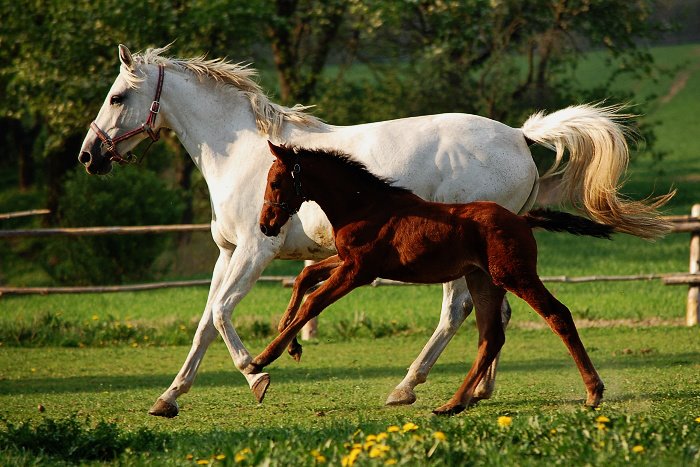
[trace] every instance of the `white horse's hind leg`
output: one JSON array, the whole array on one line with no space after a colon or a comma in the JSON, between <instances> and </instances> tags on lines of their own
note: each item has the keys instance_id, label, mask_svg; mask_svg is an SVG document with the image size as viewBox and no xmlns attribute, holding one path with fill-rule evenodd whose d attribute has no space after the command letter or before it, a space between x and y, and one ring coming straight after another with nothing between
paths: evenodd
<instances>
[{"instance_id":1,"label":"white horse's hind leg","mask_svg":"<svg viewBox=\"0 0 700 467\"><path fill-rule=\"evenodd\" d=\"M193 339L190 351L181 369L168 389L162 394L151 408L148 414L170 418L177 415L179 410L176 399L181 395L188 392L194 381L196 374L208 347L218 334L213 322L211 308L211 304L218 291L228 267L232 252L228 250L221 249L214 269L206 306Z\"/></svg>"},{"instance_id":2,"label":"white horse's hind leg","mask_svg":"<svg viewBox=\"0 0 700 467\"><path fill-rule=\"evenodd\" d=\"M443 299L440 320L437 327L417 358L411 365L405 377L388 396L386 405L403 405L412 404L416 399L414 389L417 385L426 381L429 372L438 358L473 308L473 304L464 279L460 279L452 282L443 284Z\"/></svg>"}]
</instances>

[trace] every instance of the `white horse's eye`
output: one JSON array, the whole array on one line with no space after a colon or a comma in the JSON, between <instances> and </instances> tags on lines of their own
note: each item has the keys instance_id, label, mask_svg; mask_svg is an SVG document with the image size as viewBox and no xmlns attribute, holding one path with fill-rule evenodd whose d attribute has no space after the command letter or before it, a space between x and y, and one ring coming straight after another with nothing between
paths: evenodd
<instances>
[{"instance_id":1,"label":"white horse's eye","mask_svg":"<svg viewBox=\"0 0 700 467\"><path fill-rule=\"evenodd\" d=\"M110 99L110 104L113 105L117 105L121 103L123 101L124 97L123 95L119 94L114 94L116 95L112 95Z\"/></svg>"}]
</instances>

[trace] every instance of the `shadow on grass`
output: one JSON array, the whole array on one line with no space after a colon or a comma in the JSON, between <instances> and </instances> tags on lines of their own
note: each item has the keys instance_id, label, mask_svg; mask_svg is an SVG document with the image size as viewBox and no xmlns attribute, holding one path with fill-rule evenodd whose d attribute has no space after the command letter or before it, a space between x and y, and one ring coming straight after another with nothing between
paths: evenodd
<instances>
[{"instance_id":1,"label":"shadow on grass","mask_svg":"<svg viewBox=\"0 0 700 467\"><path fill-rule=\"evenodd\" d=\"M42 393L101 392L107 389L111 391L129 390L141 388L165 389L175 376L174 372L166 374L138 375L94 375L53 378L31 378L8 381L0 381L0 395L38 394ZM353 381L385 378L399 381L405 374L405 366L375 366L357 367L339 366L323 367L305 366L279 368L274 366L268 368L274 383L291 383L328 380L328 379ZM700 360L700 352L683 352L670 355L664 354L637 356L608 357L599 359L595 362L599 370L606 371L643 368L667 368L671 365L691 365ZM527 361L501 362L500 371L506 373L549 371L555 371L565 368L574 369L574 362L570 359L535 359ZM194 386L211 387L221 386L226 387L246 386L242 376L234 370L228 371L201 371ZM463 363L439 363L434 369L434 373L464 378L472 362Z\"/></svg>"}]
</instances>

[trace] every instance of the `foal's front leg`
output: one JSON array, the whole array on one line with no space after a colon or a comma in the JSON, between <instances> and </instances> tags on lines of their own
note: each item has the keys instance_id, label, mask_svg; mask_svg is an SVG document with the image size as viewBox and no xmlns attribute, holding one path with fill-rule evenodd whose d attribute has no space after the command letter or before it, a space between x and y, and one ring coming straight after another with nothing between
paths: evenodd
<instances>
[{"instance_id":1,"label":"foal's front leg","mask_svg":"<svg viewBox=\"0 0 700 467\"><path fill-rule=\"evenodd\" d=\"M290 325L291 321L296 315L304 296L309 289L328 278L332 273L342 262L337 254L324 260L305 267L295 280L290 301L286 310L278 325L278 332L281 332ZM297 362L300 361L302 353L302 347L299 343L295 334L288 348L288 352Z\"/></svg>"},{"instance_id":2,"label":"foal's front leg","mask_svg":"<svg viewBox=\"0 0 700 467\"><path fill-rule=\"evenodd\" d=\"M284 349L292 340L308 320L318 315L328 306L344 296L357 287L371 283L374 277L360 279L354 267L344 263L335 269L329 279L307 297L297 314L288 325L258 356L253 359L246 372L250 374L256 374L279 357L283 353Z\"/></svg>"}]
</instances>

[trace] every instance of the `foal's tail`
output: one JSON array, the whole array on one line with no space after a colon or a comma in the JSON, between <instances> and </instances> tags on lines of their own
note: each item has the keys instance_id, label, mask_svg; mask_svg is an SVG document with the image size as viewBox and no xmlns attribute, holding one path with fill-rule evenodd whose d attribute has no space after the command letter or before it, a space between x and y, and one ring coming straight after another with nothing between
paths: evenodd
<instances>
[{"instance_id":1,"label":"foal's tail","mask_svg":"<svg viewBox=\"0 0 700 467\"><path fill-rule=\"evenodd\" d=\"M567 232L575 235L590 236L601 238L610 239L611 235L615 232L616 228L612 226L596 222L580 216L573 215L568 213L546 209L536 209L527 213L523 216L530 227L533 228L539 227L549 231L560 232Z\"/></svg>"},{"instance_id":2,"label":"foal's tail","mask_svg":"<svg viewBox=\"0 0 700 467\"><path fill-rule=\"evenodd\" d=\"M658 209L671 199L675 191L659 197L642 201L630 200L620 196L619 191L622 185L620 179L626 170L629 158L628 148L625 136L632 131L624 122L632 116L622 113L623 106L577 105L560 110L548 115L538 112L529 117L521 129L526 138L556 151L555 163L541 178L561 175L560 187L565 200L596 221L615 226L616 230L648 239L657 238L669 232L672 226L659 217ZM569 156L568 162L562 162L566 150Z\"/></svg>"}]
</instances>

